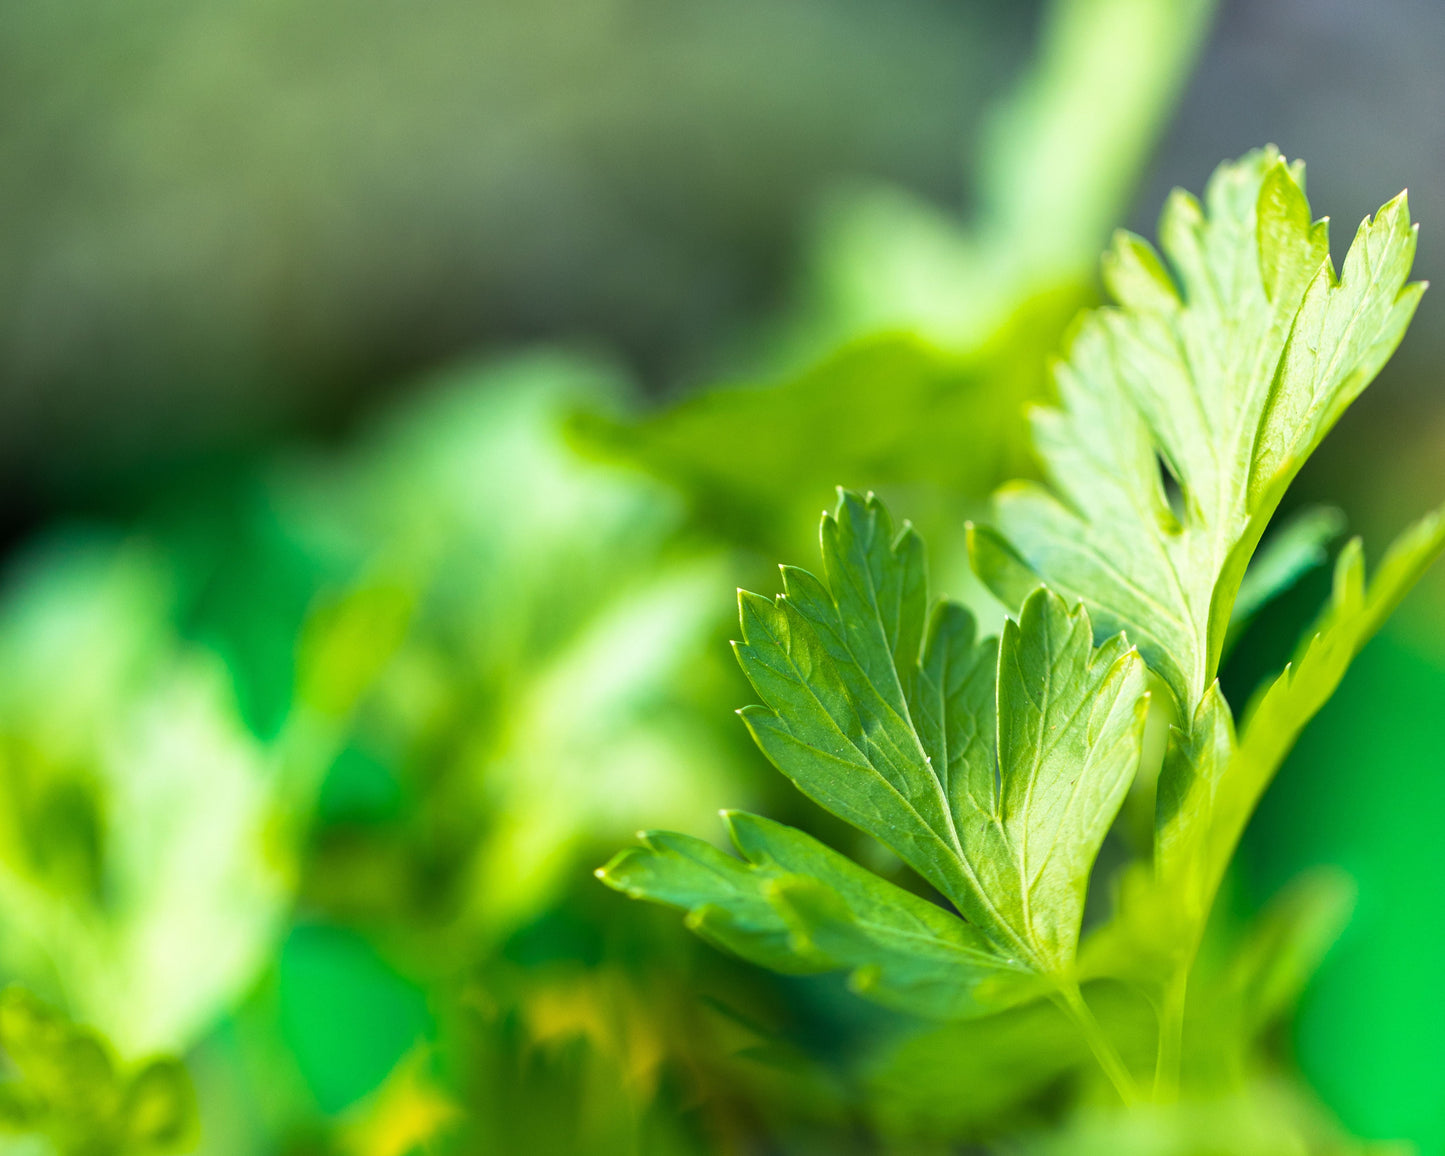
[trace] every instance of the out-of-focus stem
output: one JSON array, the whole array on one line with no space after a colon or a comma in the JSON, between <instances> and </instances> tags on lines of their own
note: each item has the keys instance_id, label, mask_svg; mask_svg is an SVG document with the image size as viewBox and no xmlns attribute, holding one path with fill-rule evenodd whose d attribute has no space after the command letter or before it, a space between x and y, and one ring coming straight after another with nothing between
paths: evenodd
<instances>
[{"instance_id":1,"label":"out-of-focus stem","mask_svg":"<svg viewBox=\"0 0 1445 1156\"><path fill-rule=\"evenodd\" d=\"M1140 1096L1135 1080L1100 1026L1083 998L1078 986L1073 984L1060 988L1058 1002L1077 1026L1099 1065L1115 1088L1125 1105L1131 1106L1139 1102Z\"/></svg>"},{"instance_id":2,"label":"out-of-focus stem","mask_svg":"<svg viewBox=\"0 0 1445 1156\"><path fill-rule=\"evenodd\" d=\"M1188 979L1188 967L1179 966L1166 984L1158 1011L1159 1033L1153 1098L1156 1102L1165 1103L1173 1102L1178 1097L1185 1007Z\"/></svg>"}]
</instances>

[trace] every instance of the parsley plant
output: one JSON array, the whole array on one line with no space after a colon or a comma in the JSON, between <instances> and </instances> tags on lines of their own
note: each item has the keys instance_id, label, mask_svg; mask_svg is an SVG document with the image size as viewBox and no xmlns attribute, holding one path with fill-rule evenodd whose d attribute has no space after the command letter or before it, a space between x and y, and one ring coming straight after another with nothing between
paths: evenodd
<instances>
[{"instance_id":1,"label":"parsley plant","mask_svg":"<svg viewBox=\"0 0 1445 1156\"><path fill-rule=\"evenodd\" d=\"M742 592L739 661L763 703L740 712L761 749L809 798L891 849L927 886L904 888L795 829L746 813L724 815L739 858L690 835L650 831L598 873L625 894L684 909L694 932L748 960L788 974L846 970L857 993L902 1011L940 1020L977 1019L1045 999L1060 1007L1124 1103L1178 1098L1189 1000L1220 1000L1218 983L1190 990L1218 890L1252 811L1301 730L1336 689L1351 661L1445 544L1445 508L1428 515L1397 538L1368 582L1358 539L1339 552L1331 597L1291 663L1237 719L1218 684L1219 665L1237 628L1294 577L1336 531L1334 515L1309 514L1258 547L1298 470L1399 344L1424 286L1407 282L1416 240L1403 193L1362 224L1337 276L1324 222L1311 219L1301 168L1269 148L1219 167L1201 203L1181 191L1171 196L1160 225L1162 256L1144 240L1121 232L1104 260L1104 283L1117 304L1084 316L1056 373L1058 405L1033 414L1033 440L1046 480L1008 485L997 495L994 525L968 528L972 566L1010 613L998 638L979 639L975 617L958 602L929 603L923 543L907 524L898 533L879 499L846 492L822 524L823 577L787 566L777 599ZM1131 789L1158 779L1152 837L1119 871L1113 900L1080 943L1097 858ZM1155 1012L1148 1050L1093 1006L1112 984L1135 994ZM1286 955L1323 920L1308 900L1299 919L1246 945L1267 958ZM1151 710L1173 720L1161 764L1144 739Z\"/></svg>"}]
</instances>

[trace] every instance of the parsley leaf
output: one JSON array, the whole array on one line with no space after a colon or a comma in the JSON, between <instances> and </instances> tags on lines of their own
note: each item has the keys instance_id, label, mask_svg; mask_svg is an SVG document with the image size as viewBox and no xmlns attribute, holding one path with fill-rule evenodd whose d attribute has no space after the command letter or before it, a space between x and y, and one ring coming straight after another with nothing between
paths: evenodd
<instances>
[{"instance_id":1,"label":"parsley leaf","mask_svg":"<svg viewBox=\"0 0 1445 1156\"><path fill-rule=\"evenodd\" d=\"M1067 597L1083 601L1104 631L1127 629L1176 702L1179 718L1158 781L1153 863L1139 863L1124 875L1117 916L1089 942L1083 974L1132 976L1157 989L1161 1024L1155 1095L1167 1101L1177 1086L1188 977L1220 882L1254 807L1303 727L1334 691L1347 665L1441 548L1439 516L1422 521L1393 548L1367 593L1358 542L1340 557L1334 599L1295 662L1260 698L1238 733L1216 676L1233 630L1317 554L1333 531L1327 516L1282 532L1245 577L1269 521L1299 468L1400 343L1424 286L1406 283L1417 240L1403 193L1362 223L1337 277L1330 258L1326 222L1312 222L1301 168L1267 147L1215 171L1202 206L1183 191L1171 196L1159 228L1166 263L1141 239L1120 233L1105 260L1105 282L1119 305L1084 317L1057 377L1061 406L1033 414L1034 440L1051 486L1017 482L997 495L998 531L973 529L969 540L975 569L998 595L1013 605L1042 578Z\"/></svg>"},{"instance_id":2,"label":"parsley leaf","mask_svg":"<svg viewBox=\"0 0 1445 1156\"><path fill-rule=\"evenodd\" d=\"M1176 756L1166 761L1159 784L1156 865L1160 886L1191 919L1197 936L1250 814L1302 730L1335 691L1351 663L1430 564L1445 550L1445 510L1444 506L1408 528L1389 548L1374 579L1367 586L1361 541L1353 538L1337 559L1332 599L1284 672L1256 698L1237 737L1230 710L1215 684L1200 704Z\"/></svg>"},{"instance_id":3,"label":"parsley leaf","mask_svg":"<svg viewBox=\"0 0 1445 1156\"><path fill-rule=\"evenodd\" d=\"M739 661L763 703L740 712L762 751L812 800L892 849L963 918L880 879L801 833L748 816L729 816L740 860L688 836L654 833L600 872L619 891L686 909L693 930L744 957L785 972L849 971L856 989L890 1006L950 1021L1007 1013L947 1030L948 1040L984 1039L1005 1021L1048 1035L1068 1018L1127 1104L1138 1097L1132 1066L1156 1029L1153 1098L1161 1108L1176 1101L1182 1070L1198 1088L1236 1078L1248 1056L1219 1046L1220 1031L1247 1048L1288 1002L1342 920L1348 897L1335 879L1313 880L1283 898L1225 971L1207 966L1192 980L1206 921L1246 823L1301 730L1335 691L1352 660L1445 545L1445 507L1402 534L1367 584L1358 539L1339 554L1332 598L1291 665L1258 695L1238 727L1216 677L1225 648L1260 608L1324 558L1343 521L1335 510L1307 510L1263 542L1266 528L1300 466L1398 345L1424 287L1406 283L1416 240L1403 194L1362 225L1337 278L1323 222L1312 222L1299 167L1266 148L1219 169L1201 205L1176 192L1160 225L1165 262L1141 240L1120 234L1105 269L1117 306L1083 318L1058 377L1061 406L1034 414L1034 438L1049 484L1015 484L998 494L999 528L969 527L973 568L1016 613L996 639L977 639L974 618L956 603L929 608L923 543L908 525L896 532L880 502L845 492L822 526L823 577L785 566L777 599L740 592ZM1122 872L1113 913L1077 954L1088 878L1143 756L1148 678L1168 686L1177 723L1154 751L1139 798L1154 811L1153 841ZM1070 1066L1078 1052L1063 1048L1014 1083L1036 1087ZM1084 1001L1079 984L1092 978L1129 983L1098 986L1090 1001L1108 1009L1107 1031ZM1026 1008L1041 995L1055 1008Z\"/></svg>"},{"instance_id":4,"label":"parsley leaf","mask_svg":"<svg viewBox=\"0 0 1445 1156\"><path fill-rule=\"evenodd\" d=\"M666 832L642 832L643 847L626 849L597 873L607 884L627 894L688 910L687 926L703 938L750 961L784 973L807 974L849 968L854 989L894 1009L938 1019L965 1018L1029 995L1028 972L1003 957L979 930L936 905L882 879L800 831L745 812L723 812L741 861L692 836Z\"/></svg>"},{"instance_id":5,"label":"parsley leaf","mask_svg":"<svg viewBox=\"0 0 1445 1156\"><path fill-rule=\"evenodd\" d=\"M1360 540L1352 539L1337 559L1332 597L1313 629L1304 637L1291 664L1257 696L1237 731L1230 707L1214 684L1185 729L1179 729L1160 775L1153 862L1135 863L1122 879L1116 915L1093 934L1085 946L1079 972L1086 976L1128 977L1149 985L1174 986L1179 999L1228 864L1259 800L1305 726L1334 693L1352 661L1430 565L1445 551L1445 506L1414 523L1393 542L1367 585Z\"/></svg>"},{"instance_id":6,"label":"parsley leaf","mask_svg":"<svg viewBox=\"0 0 1445 1156\"><path fill-rule=\"evenodd\" d=\"M1001 562L1021 561L1071 599L1084 600L1104 630L1129 629L1149 663L1169 684L1186 719L1195 713L1214 680L1245 567L1289 483L1344 410L1374 377L1402 338L1424 286L1406 283L1417 240L1403 193L1361 225L1337 279L1330 259L1326 222L1312 222L1300 167L1268 147L1217 169L1201 205L1181 190L1171 196L1160 224L1161 244L1175 277L1145 240L1120 232L1105 262L1105 281L1120 306L1086 316L1057 375L1062 408L1036 410L1033 420L1035 443L1054 491L1025 482L1006 487L998 496L998 520L1014 557L989 549L980 554L982 576L1012 594L1018 589L1017 567L998 569Z\"/></svg>"},{"instance_id":7,"label":"parsley leaf","mask_svg":"<svg viewBox=\"0 0 1445 1156\"><path fill-rule=\"evenodd\" d=\"M785 593L774 600L740 593L743 641L735 645L740 663L765 703L740 712L762 750L806 795L887 845L957 907L967 924L871 876L805 836L752 818L733 817L734 836L752 866L739 865L703 844L677 836L648 834L645 852L626 852L601 872L605 881L631 894L689 908L694 929L748 958L785 970L853 969L858 985L885 1000L902 988L976 992L975 970L1046 978L1054 991L1069 988L1089 871L1137 768L1147 703L1143 662L1120 636L1094 648L1088 614L1041 587L997 640L976 641L973 618L960 605L943 602L928 616L923 544L908 525L897 535L880 501L845 492L821 528L825 581L796 568L783 568ZM951 959L960 974L950 982L933 979L929 968ZM950 993L939 1004L959 1009L967 1002ZM991 987L1017 992L1000 974Z\"/></svg>"}]
</instances>

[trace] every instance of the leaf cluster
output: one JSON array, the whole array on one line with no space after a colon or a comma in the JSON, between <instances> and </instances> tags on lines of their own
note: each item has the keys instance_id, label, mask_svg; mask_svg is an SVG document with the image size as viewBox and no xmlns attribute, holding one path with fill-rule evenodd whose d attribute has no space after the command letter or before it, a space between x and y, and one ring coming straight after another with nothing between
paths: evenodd
<instances>
[{"instance_id":1,"label":"leaf cluster","mask_svg":"<svg viewBox=\"0 0 1445 1156\"><path fill-rule=\"evenodd\" d=\"M1217 679L1229 641L1339 530L1333 513L1308 513L1259 544L1298 470L1399 344L1424 286L1407 282L1416 240L1403 193L1361 225L1338 274L1330 258L1326 222L1312 220L1301 168L1269 148L1219 167L1202 202L1176 191L1160 220L1161 251L1121 232L1104 260L1113 304L1082 317L1055 372L1059 404L1032 413L1032 435L1045 480L1003 487L990 525L969 528L972 567L1009 612L998 638L981 639L972 613L953 601L929 604L923 545L907 524L897 533L878 499L846 492L822 524L822 575L785 566L778 598L740 593L742 636L734 650L762 704L740 712L760 749L805 795L895 853L919 883L904 888L795 829L744 813L725 815L739 858L690 836L650 831L598 873L618 891L684 909L692 930L748 960L788 973L845 970L858 993L923 1018L978 1023L1047 1000L1125 1100L1174 1101L1182 1079L1195 1091L1242 1088L1252 1060L1199 1064L1225 1038L1252 1040L1298 987L1292 961L1318 957L1319 928L1337 926L1337 887L1268 914L1227 965L1199 966L1199 951L1223 878L1251 812L1299 733L1335 690L1351 661L1445 545L1445 510L1427 516L1396 539L1368 581L1358 538L1338 554L1331 595L1291 661L1236 720ZM1095 864L1131 787L1158 777L1152 831L1107 884ZM1149 712L1172 720L1160 765L1144 766ZM1127 1010L1099 1019L1092 1007L1122 990L1150 1012L1143 1029ZM1094 926L1080 943L1087 900Z\"/></svg>"}]
</instances>

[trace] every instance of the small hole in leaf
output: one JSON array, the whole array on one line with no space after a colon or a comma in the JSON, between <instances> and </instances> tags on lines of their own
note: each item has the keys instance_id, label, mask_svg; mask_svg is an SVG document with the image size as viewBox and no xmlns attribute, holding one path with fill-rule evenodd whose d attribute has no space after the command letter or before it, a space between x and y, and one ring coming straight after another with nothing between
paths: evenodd
<instances>
[{"instance_id":1,"label":"small hole in leaf","mask_svg":"<svg viewBox=\"0 0 1445 1156\"><path fill-rule=\"evenodd\" d=\"M1156 453L1155 457L1160 479L1161 489L1176 526L1182 526L1185 520L1186 501L1183 488L1173 468L1162 454Z\"/></svg>"}]
</instances>

